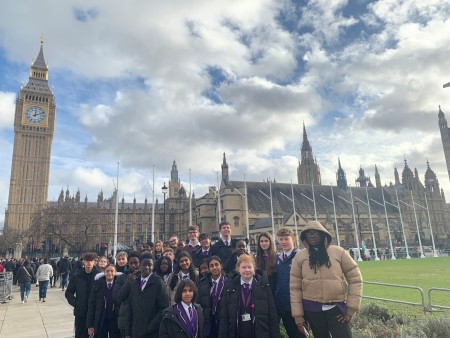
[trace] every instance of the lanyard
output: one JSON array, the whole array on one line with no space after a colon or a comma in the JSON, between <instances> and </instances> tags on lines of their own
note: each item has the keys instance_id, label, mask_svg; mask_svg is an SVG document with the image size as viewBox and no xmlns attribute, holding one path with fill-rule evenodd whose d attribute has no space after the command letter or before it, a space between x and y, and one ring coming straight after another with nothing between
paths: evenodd
<instances>
[{"instance_id":1,"label":"lanyard","mask_svg":"<svg viewBox=\"0 0 450 338\"><path fill-rule=\"evenodd\" d=\"M244 307L244 309L245 313L248 306L250 303L251 298L252 294L252 291L249 286L249 288L247 297L245 297L245 290L242 286L241 289L241 297Z\"/></svg>"}]
</instances>

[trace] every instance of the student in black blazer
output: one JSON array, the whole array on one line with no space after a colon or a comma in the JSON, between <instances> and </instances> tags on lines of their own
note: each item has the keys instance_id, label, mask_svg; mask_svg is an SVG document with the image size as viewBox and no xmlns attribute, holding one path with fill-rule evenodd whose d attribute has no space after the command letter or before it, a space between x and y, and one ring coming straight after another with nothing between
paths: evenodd
<instances>
[{"instance_id":1,"label":"student in black blazer","mask_svg":"<svg viewBox=\"0 0 450 338\"><path fill-rule=\"evenodd\" d=\"M129 314L128 327L126 333L126 337L141 338L155 338L159 337L159 327L162 316L162 311L169 305L168 298L164 281L156 273L152 273L153 265L153 258L141 258L140 267L141 276L135 280L127 280L126 287L129 287Z\"/></svg>"}]
</instances>

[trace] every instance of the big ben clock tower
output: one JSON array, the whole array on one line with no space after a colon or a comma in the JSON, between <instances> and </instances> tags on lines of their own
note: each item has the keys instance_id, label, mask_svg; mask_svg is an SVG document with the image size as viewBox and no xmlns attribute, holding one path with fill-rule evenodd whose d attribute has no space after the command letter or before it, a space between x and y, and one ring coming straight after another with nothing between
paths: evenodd
<instances>
[{"instance_id":1,"label":"big ben clock tower","mask_svg":"<svg viewBox=\"0 0 450 338\"><path fill-rule=\"evenodd\" d=\"M56 106L54 96L48 85L48 68L44 58L43 47L43 41L41 41L40 51L36 59L31 66L29 80L26 86L22 87L16 102L14 125L14 143L9 193L8 208L5 215L5 226L21 231L29 228L34 213L47 205L49 178L51 148L55 124Z\"/></svg>"}]
</instances>

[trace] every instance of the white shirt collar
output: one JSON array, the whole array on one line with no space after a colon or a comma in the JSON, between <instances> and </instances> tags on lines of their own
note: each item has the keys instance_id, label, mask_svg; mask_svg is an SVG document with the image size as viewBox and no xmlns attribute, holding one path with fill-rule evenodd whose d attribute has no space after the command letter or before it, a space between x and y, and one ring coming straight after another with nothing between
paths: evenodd
<instances>
[{"instance_id":1,"label":"white shirt collar","mask_svg":"<svg viewBox=\"0 0 450 338\"><path fill-rule=\"evenodd\" d=\"M183 280L184 278L182 277L187 276L187 279L190 279L189 273L185 274L181 271L180 272L180 279Z\"/></svg>"},{"instance_id":2,"label":"white shirt collar","mask_svg":"<svg viewBox=\"0 0 450 338\"><path fill-rule=\"evenodd\" d=\"M246 283L248 283L250 285L250 289L251 289L253 281L253 277L252 277L249 282L245 282L242 278L240 279L241 285L241 286Z\"/></svg>"},{"instance_id":3,"label":"white shirt collar","mask_svg":"<svg viewBox=\"0 0 450 338\"><path fill-rule=\"evenodd\" d=\"M193 309L193 305L191 302L191 305L187 305L187 304L182 301L181 302L181 303L187 315L188 314L189 316L189 312L188 310L189 306L191 306Z\"/></svg>"},{"instance_id":4,"label":"white shirt collar","mask_svg":"<svg viewBox=\"0 0 450 338\"><path fill-rule=\"evenodd\" d=\"M222 275L221 275L216 279L212 278L212 281L217 283L217 285L222 277Z\"/></svg>"},{"instance_id":5,"label":"white shirt collar","mask_svg":"<svg viewBox=\"0 0 450 338\"><path fill-rule=\"evenodd\" d=\"M293 247L290 251L286 252L283 251L283 253L281 253L280 257L283 258L283 255L286 254L288 258L289 256L290 258L290 256L294 250L294 249Z\"/></svg>"},{"instance_id":6,"label":"white shirt collar","mask_svg":"<svg viewBox=\"0 0 450 338\"><path fill-rule=\"evenodd\" d=\"M151 274L145 278L142 278L141 276L141 284L143 280L144 282L145 280L145 284L151 276L153 274Z\"/></svg>"},{"instance_id":7,"label":"white shirt collar","mask_svg":"<svg viewBox=\"0 0 450 338\"><path fill-rule=\"evenodd\" d=\"M190 242L189 241L188 246L195 247L200 245L200 243L198 240L196 243Z\"/></svg>"},{"instance_id":8,"label":"white shirt collar","mask_svg":"<svg viewBox=\"0 0 450 338\"><path fill-rule=\"evenodd\" d=\"M206 250L202 248L202 253L205 252L209 252L210 248L206 249Z\"/></svg>"}]
</instances>

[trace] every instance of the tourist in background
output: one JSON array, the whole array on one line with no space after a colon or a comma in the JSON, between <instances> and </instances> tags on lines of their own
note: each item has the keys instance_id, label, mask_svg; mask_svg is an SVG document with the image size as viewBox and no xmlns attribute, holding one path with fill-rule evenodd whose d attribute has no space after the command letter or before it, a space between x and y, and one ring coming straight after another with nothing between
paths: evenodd
<instances>
[{"instance_id":1,"label":"tourist in background","mask_svg":"<svg viewBox=\"0 0 450 338\"><path fill-rule=\"evenodd\" d=\"M31 268L29 260L25 259L27 260L24 260L23 264L19 269L16 275L16 280L20 287L21 302L26 304L30 293L31 285L33 279L34 273L33 269Z\"/></svg>"},{"instance_id":2,"label":"tourist in background","mask_svg":"<svg viewBox=\"0 0 450 338\"><path fill-rule=\"evenodd\" d=\"M348 338L352 336L349 323L355 313L359 310L362 296L362 277L358 266L347 251L339 246L331 245L332 236L319 221L310 221L303 229L300 237L305 247L297 253L292 263L290 278L290 293L292 314L301 333L304 329L305 320L309 323L315 338L335 337Z\"/></svg>"},{"instance_id":3,"label":"tourist in background","mask_svg":"<svg viewBox=\"0 0 450 338\"><path fill-rule=\"evenodd\" d=\"M47 291L50 279L53 275L53 270L52 266L48 263L48 258L44 258L43 263L39 267L36 272L36 280L39 285L39 301L45 302L46 300Z\"/></svg>"},{"instance_id":4,"label":"tourist in background","mask_svg":"<svg viewBox=\"0 0 450 338\"><path fill-rule=\"evenodd\" d=\"M62 291L64 291L67 285L70 271L71 271L71 265L67 255L63 257L63 258L59 260L57 264L58 272L60 275L61 281L60 286L61 284Z\"/></svg>"}]
</instances>

